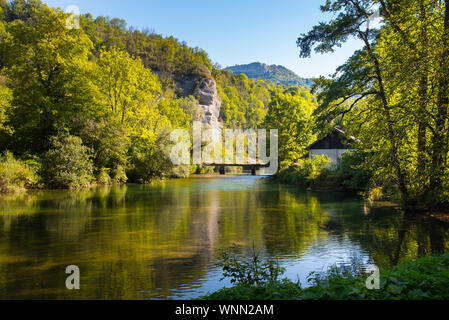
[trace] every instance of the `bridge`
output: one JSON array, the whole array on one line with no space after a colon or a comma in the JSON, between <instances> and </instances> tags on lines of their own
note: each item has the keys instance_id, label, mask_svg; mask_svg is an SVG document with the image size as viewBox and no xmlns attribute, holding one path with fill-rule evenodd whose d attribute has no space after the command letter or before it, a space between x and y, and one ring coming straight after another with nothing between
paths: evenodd
<instances>
[{"instance_id":1,"label":"bridge","mask_svg":"<svg viewBox=\"0 0 449 320\"><path fill-rule=\"evenodd\" d=\"M256 177L257 171L258 170L262 168L266 168L270 167L270 163L264 164L236 164L229 164L207 163L203 163L204 166L208 166L219 167L219 171L221 175L225 175L226 174L225 169L225 167L241 167L245 169L251 170L251 174Z\"/></svg>"}]
</instances>

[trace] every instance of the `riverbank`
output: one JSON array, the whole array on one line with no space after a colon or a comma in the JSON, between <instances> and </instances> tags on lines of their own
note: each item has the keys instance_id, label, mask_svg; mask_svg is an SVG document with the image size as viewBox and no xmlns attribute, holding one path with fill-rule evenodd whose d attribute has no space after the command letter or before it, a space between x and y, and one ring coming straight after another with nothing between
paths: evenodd
<instances>
[{"instance_id":1,"label":"riverbank","mask_svg":"<svg viewBox=\"0 0 449 320\"><path fill-rule=\"evenodd\" d=\"M344 275L337 272L331 272L323 277L314 277L312 286L304 289L298 284L286 279L254 286L237 285L231 288L225 288L203 297L204 300L445 300L449 299L449 255L420 258L414 261L410 260L391 268L380 268L380 286L378 290L368 290L366 284L369 275L359 276Z\"/></svg>"},{"instance_id":2,"label":"riverbank","mask_svg":"<svg viewBox=\"0 0 449 320\"><path fill-rule=\"evenodd\" d=\"M373 204L386 202L391 203L401 211L404 211L411 215L424 215L433 217L445 222L449 222L449 206L446 201L432 201L433 193L411 196L409 202L403 203L400 193L396 184L391 181L377 178L371 170L364 165L364 155L356 152L354 153L345 153L340 160L338 164L329 165L329 158L324 156L311 159L302 159L293 165L280 170L274 178L279 182L295 186L299 189L304 191L323 192L338 192L347 195L357 195L361 196L368 202Z\"/></svg>"}]
</instances>

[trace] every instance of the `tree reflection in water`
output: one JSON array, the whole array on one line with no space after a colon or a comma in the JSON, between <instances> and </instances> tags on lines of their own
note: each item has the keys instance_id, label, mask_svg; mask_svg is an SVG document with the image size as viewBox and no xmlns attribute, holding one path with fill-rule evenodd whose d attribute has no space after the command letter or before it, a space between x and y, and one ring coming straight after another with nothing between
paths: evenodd
<instances>
[{"instance_id":1,"label":"tree reflection in water","mask_svg":"<svg viewBox=\"0 0 449 320\"><path fill-rule=\"evenodd\" d=\"M287 268L287 275L295 280L298 275L302 281L310 271L321 271L335 263L352 264L356 261L361 264L391 265L406 257L411 258L448 251L448 224L427 218L410 218L388 207L372 208L368 212L363 199L335 194L315 194L299 192L292 187L244 176L230 176L223 178L212 177L169 181L146 186L119 186L77 191L43 191L25 195L0 198L0 298L85 299L191 298L222 287L227 283L219 283L221 275L215 266L218 250L237 245L243 255L254 246L268 256L276 258ZM81 290L75 292L65 290L65 267L72 264L79 265L81 272Z\"/></svg>"}]
</instances>

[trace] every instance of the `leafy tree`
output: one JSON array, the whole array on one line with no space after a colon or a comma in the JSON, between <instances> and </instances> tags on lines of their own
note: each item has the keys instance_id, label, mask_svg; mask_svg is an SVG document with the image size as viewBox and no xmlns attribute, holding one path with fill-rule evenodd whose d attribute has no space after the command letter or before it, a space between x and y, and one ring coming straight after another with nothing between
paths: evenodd
<instances>
[{"instance_id":1,"label":"leafy tree","mask_svg":"<svg viewBox=\"0 0 449 320\"><path fill-rule=\"evenodd\" d=\"M1 0L0 3L0 36L2 36L5 31L5 19L3 9L4 11L4 7L6 7L6 2L5 0Z\"/></svg>"},{"instance_id":2,"label":"leafy tree","mask_svg":"<svg viewBox=\"0 0 449 320\"><path fill-rule=\"evenodd\" d=\"M163 99L158 105L159 112L168 118L173 128L183 128L188 129L191 121L192 117L186 114L180 104L185 101L181 100L183 99L177 100L173 100Z\"/></svg>"},{"instance_id":3,"label":"leafy tree","mask_svg":"<svg viewBox=\"0 0 449 320\"><path fill-rule=\"evenodd\" d=\"M173 80L180 80L188 76L209 76L212 69L212 64L205 51L198 48L190 48L185 43L181 43L173 37L169 37L165 38L147 30L136 30L132 28L127 28L127 23L123 20L114 18L100 17L94 19L88 14L82 17L81 22L82 27L86 32L94 44L98 56L102 50L109 50L113 48L117 48L124 50L141 59L145 67L154 70L160 75L161 81L168 87L173 86Z\"/></svg>"},{"instance_id":4,"label":"leafy tree","mask_svg":"<svg viewBox=\"0 0 449 320\"><path fill-rule=\"evenodd\" d=\"M98 62L99 72L99 85L104 98L107 103L107 108L106 113L114 117L114 120L123 125L130 122L134 125L133 121L144 118L146 110L150 109L160 94L161 88L156 76L149 70L144 67L140 59L132 57L125 51L120 50L113 47L110 51L102 51Z\"/></svg>"},{"instance_id":5,"label":"leafy tree","mask_svg":"<svg viewBox=\"0 0 449 320\"><path fill-rule=\"evenodd\" d=\"M190 96L186 98L182 98L178 100L179 106L184 112L185 114L189 116L192 121L200 121L202 118L204 113L202 109L199 106L199 102L192 96Z\"/></svg>"},{"instance_id":6,"label":"leafy tree","mask_svg":"<svg viewBox=\"0 0 449 320\"><path fill-rule=\"evenodd\" d=\"M11 22L16 20L20 20L24 22L35 16L36 11L44 9L45 5L39 0L13 0L8 2L2 0L0 3L0 7L2 7L4 12L6 22Z\"/></svg>"},{"instance_id":7,"label":"leafy tree","mask_svg":"<svg viewBox=\"0 0 449 320\"><path fill-rule=\"evenodd\" d=\"M262 125L266 114L271 97L270 92L275 86L270 85L263 81L250 81L247 76L243 74L234 76L231 72L223 70L215 70L213 74L217 80L219 97L221 97L222 103L220 115L224 122L226 127L233 128L250 129L255 129Z\"/></svg>"},{"instance_id":8,"label":"leafy tree","mask_svg":"<svg viewBox=\"0 0 449 320\"><path fill-rule=\"evenodd\" d=\"M6 63L6 75L9 81L9 85L13 91L12 107L9 116L9 124L14 131L14 139L17 150L21 152L30 151L34 153L41 153L47 149L49 138L57 133L60 129L70 127L71 119L78 114L88 113L88 108L92 103L93 87L89 76L92 66L88 59L92 44L85 34L80 30L66 28L66 14L43 6L32 10L33 17L25 21L15 20L7 24L6 30L7 34L0 46L1 51Z\"/></svg>"},{"instance_id":9,"label":"leafy tree","mask_svg":"<svg viewBox=\"0 0 449 320\"><path fill-rule=\"evenodd\" d=\"M449 6L447 1L417 0L408 1L400 0L352 0L329 0L321 7L324 12L334 13L335 18L329 22L320 24L298 39L298 45L301 49L301 56L309 57L312 49L321 53L331 52L351 37L359 38L365 47L355 53L344 66L340 66L332 80L322 78L317 82L320 104L317 112L319 120L325 123L344 123L348 129L362 140L362 146L369 155L367 161L374 165L379 176L392 177L399 191L403 207L409 207L421 202L423 196L443 192L447 174L446 161L448 153L448 132L449 68ZM377 9L381 18L381 28L373 28L371 20Z\"/></svg>"},{"instance_id":10,"label":"leafy tree","mask_svg":"<svg viewBox=\"0 0 449 320\"><path fill-rule=\"evenodd\" d=\"M313 114L315 107L312 101L304 98L300 95L292 94L292 92L286 92L274 91L272 97L264 124L265 129L279 129L279 159L282 168L289 165L304 155L305 148L311 143L314 136L313 134L314 120Z\"/></svg>"},{"instance_id":11,"label":"leafy tree","mask_svg":"<svg viewBox=\"0 0 449 320\"><path fill-rule=\"evenodd\" d=\"M12 97L12 91L4 85L0 84L0 130L4 132L9 131L7 127L7 114L10 108L10 104Z\"/></svg>"},{"instance_id":12,"label":"leafy tree","mask_svg":"<svg viewBox=\"0 0 449 320\"><path fill-rule=\"evenodd\" d=\"M42 174L45 183L49 186L59 188L78 188L88 186L93 180L93 165L90 154L89 149L82 144L82 140L78 137L72 136L64 136L62 137L54 137L51 139L52 143L52 147L44 156L41 175Z\"/></svg>"}]
</instances>

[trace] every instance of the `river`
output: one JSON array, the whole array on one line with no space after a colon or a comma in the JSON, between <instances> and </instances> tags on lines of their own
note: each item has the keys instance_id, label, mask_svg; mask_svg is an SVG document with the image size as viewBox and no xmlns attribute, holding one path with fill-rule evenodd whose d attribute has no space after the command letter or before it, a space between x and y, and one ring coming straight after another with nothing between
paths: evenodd
<instances>
[{"instance_id":1,"label":"river","mask_svg":"<svg viewBox=\"0 0 449 320\"><path fill-rule=\"evenodd\" d=\"M132 185L98 188L76 191L39 191L21 195L0 198L0 299L191 299L230 285L229 280L220 281L222 276L220 268L216 266L219 251L233 246L243 254L256 250L271 258L276 258L286 270L285 276L307 286L307 276L312 272L322 272L334 265L347 266L394 265L403 258L410 258L449 251L449 224L428 218L408 218L388 205L370 209L362 198L339 194L302 192L291 186L281 185L266 178L243 176L216 176L167 181L146 186ZM65 286L68 265L77 265L81 271L80 290L68 291Z\"/></svg>"}]
</instances>

